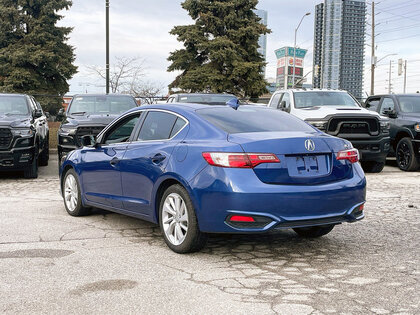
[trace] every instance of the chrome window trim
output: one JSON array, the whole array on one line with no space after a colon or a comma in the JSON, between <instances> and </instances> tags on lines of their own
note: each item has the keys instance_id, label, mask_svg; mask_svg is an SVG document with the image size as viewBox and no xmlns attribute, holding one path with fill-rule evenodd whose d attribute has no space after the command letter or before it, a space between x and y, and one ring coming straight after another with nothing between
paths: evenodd
<instances>
[{"instance_id":1,"label":"chrome window trim","mask_svg":"<svg viewBox=\"0 0 420 315\"><path fill-rule=\"evenodd\" d=\"M169 141L176 137L182 130L189 125L189 120L183 116L177 113L168 110L160 109L142 109L144 110L133 111L135 112L130 112L118 118L118 119L115 123L111 124L106 127L98 134L97 138L101 136L103 132L104 133L105 133L110 129L118 122L122 120L131 115L138 114L145 112L147 113L151 111L156 111L165 112L176 116L184 120L186 123L177 133L170 138L168 139L146 140L135 140L127 142L123 142L110 144L101 144L102 147L106 146L115 145L125 144L136 143L159 142L165 141ZM139 132L141 130L141 126L140 128Z\"/></svg>"},{"instance_id":2,"label":"chrome window trim","mask_svg":"<svg viewBox=\"0 0 420 315\"><path fill-rule=\"evenodd\" d=\"M183 116L179 114L168 110L158 109L148 109L147 112L153 111L157 111L164 112L174 115L180 118L186 122L186 124L174 135L170 138L166 139L146 140L138 140L138 139L131 142L132 143L136 143L141 142L139 143L156 142L160 142L169 141L176 137L185 127L189 125L189 121ZM141 129L141 127L139 131L140 133Z\"/></svg>"}]
</instances>

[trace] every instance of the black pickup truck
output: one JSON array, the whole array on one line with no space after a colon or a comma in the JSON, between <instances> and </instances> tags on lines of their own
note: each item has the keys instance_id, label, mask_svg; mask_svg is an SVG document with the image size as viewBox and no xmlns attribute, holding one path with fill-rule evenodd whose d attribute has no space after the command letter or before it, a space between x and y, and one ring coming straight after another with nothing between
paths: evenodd
<instances>
[{"instance_id":1,"label":"black pickup truck","mask_svg":"<svg viewBox=\"0 0 420 315\"><path fill-rule=\"evenodd\" d=\"M389 95L379 95L369 97L365 102L365 107L370 110L377 111L380 115L387 116L390 120L391 154L396 156L397 163L400 169L406 171L415 171L419 169L420 165L420 94L391 94Z\"/></svg>"},{"instance_id":2,"label":"black pickup truck","mask_svg":"<svg viewBox=\"0 0 420 315\"><path fill-rule=\"evenodd\" d=\"M0 171L19 171L23 170L25 178L37 178L38 174L38 164L42 166L48 165L49 155L49 130L46 116L44 114L40 105L32 96L15 94L0 94Z\"/></svg>"},{"instance_id":3,"label":"black pickup truck","mask_svg":"<svg viewBox=\"0 0 420 315\"><path fill-rule=\"evenodd\" d=\"M95 137L112 121L126 111L137 106L136 100L131 96L127 95L111 94L107 95L101 94L84 94L80 95L75 95L68 107L58 132L58 147L59 163L64 155L77 148L82 146L81 139L83 136L88 135Z\"/></svg>"}]
</instances>

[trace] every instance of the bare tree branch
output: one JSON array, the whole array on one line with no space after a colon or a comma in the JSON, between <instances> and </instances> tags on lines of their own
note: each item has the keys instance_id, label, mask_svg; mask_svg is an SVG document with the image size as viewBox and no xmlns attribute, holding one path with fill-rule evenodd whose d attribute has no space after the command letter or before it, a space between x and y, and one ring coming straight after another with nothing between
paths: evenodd
<instances>
[{"instance_id":1,"label":"bare tree branch","mask_svg":"<svg viewBox=\"0 0 420 315\"><path fill-rule=\"evenodd\" d=\"M115 61L112 65L110 72L110 85L112 93L120 93L129 90L133 83L138 81L145 76L144 59L137 57L132 58L122 57L116 57ZM93 66L87 66L90 72L104 80L106 79L106 71L103 67Z\"/></svg>"}]
</instances>

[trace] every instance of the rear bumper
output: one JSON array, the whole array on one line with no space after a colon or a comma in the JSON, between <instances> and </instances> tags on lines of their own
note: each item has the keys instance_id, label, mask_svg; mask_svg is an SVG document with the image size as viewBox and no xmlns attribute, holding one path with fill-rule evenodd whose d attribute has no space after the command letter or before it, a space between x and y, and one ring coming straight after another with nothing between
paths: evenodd
<instances>
[{"instance_id":1,"label":"rear bumper","mask_svg":"<svg viewBox=\"0 0 420 315\"><path fill-rule=\"evenodd\" d=\"M9 151L0 151L0 171L6 171L21 170L26 168L32 164L35 153L35 146L29 146L31 147L15 148Z\"/></svg>"},{"instance_id":2,"label":"rear bumper","mask_svg":"<svg viewBox=\"0 0 420 315\"><path fill-rule=\"evenodd\" d=\"M390 137L385 137L378 140L357 140L347 139L352 143L355 148L359 150L361 157L361 161L371 161L384 162L390 150Z\"/></svg>"},{"instance_id":3,"label":"rear bumper","mask_svg":"<svg viewBox=\"0 0 420 315\"><path fill-rule=\"evenodd\" d=\"M252 170L224 169L213 167L208 167L199 174L190 184L193 189L192 195L196 210L200 230L213 233L258 233L280 228L290 228L331 224L338 224L344 222L353 222L363 219L364 213L357 210L365 202L366 186L366 180L359 164L354 164L355 171L352 178L332 183L311 186L299 185L275 185L265 184L259 181ZM227 219L233 215L247 215L260 217L268 223L254 228L247 226L232 226Z\"/></svg>"}]
</instances>

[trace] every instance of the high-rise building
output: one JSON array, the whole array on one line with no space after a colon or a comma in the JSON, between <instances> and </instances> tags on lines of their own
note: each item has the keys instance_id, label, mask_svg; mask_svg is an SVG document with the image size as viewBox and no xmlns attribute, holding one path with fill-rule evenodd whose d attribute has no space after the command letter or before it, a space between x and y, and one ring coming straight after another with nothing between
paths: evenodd
<instances>
[{"instance_id":1,"label":"high-rise building","mask_svg":"<svg viewBox=\"0 0 420 315\"><path fill-rule=\"evenodd\" d=\"M313 84L314 88L320 88L341 89L346 90L353 94L356 98L362 99L363 83L364 51L365 37L366 11L366 4L365 0L324 0L324 3L318 4L315 10L314 58L313 67Z\"/></svg>"},{"instance_id":2,"label":"high-rise building","mask_svg":"<svg viewBox=\"0 0 420 315\"><path fill-rule=\"evenodd\" d=\"M266 60L267 54L267 35L261 35L258 43L259 47L258 51L264 58L264 60ZM268 25L268 12L264 10L255 10L255 12L261 19L261 21L260 22L266 26ZM264 66L264 68L264 77L266 70Z\"/></svg>"}]
</instances>

